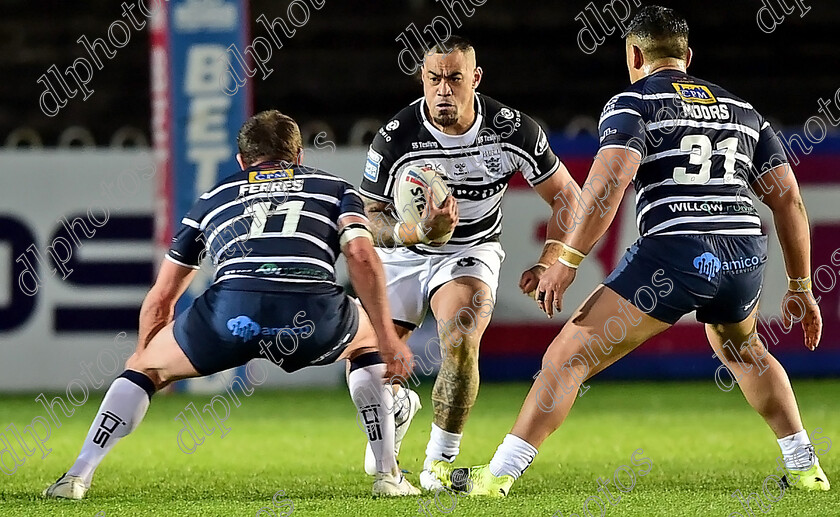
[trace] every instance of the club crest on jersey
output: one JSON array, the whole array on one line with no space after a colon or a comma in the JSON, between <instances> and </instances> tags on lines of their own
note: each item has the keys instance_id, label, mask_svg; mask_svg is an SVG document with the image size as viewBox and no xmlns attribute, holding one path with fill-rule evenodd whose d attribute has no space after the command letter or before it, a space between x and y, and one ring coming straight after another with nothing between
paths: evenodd
<instances>
[{"instance_id":1,"label":"club crest on jersey","mask_svg":"<svg viewBox=\"0 0 840 517\"><path fill-rule=\"evenodd\" d=\"M495 146L491 148L482 150L482 156L488 175L494 178L501 172L502 166L501 162L502 152L500 146Z\"/></svg>"},{"instance_id":2,"label":"club crest on jersey","mask_svg":"<svg viewBox=\"0 0 840 517\"><path fill-rule=\"evenodd\" d=\"M702 85L681 83L672 83L672 84L680 97L683 101L688 103L709 104L717 103L717 100L707 86Z\"/></svg>"},{"instance_id":3,"label":"club crest on jersey","mask_svg":"<svg viewBox=\"0 0 840 517\"><path fill-rule=\"evenodd\" d=\"M288 179L293 179L294 175L293 169L276 169L278 170L254 171L249 173L249 183L256 183Z\"/></svg>"}]
</instances>

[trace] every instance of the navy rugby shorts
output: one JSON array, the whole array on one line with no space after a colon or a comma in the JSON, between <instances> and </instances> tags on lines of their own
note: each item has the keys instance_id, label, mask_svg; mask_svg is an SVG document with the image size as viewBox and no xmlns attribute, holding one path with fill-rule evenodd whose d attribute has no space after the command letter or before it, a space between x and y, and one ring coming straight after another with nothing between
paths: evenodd
<instances>
[{"instance_id":1,"label":"navy rugby shorts","mask_svg":"<svg viewBox=\"0 0 840 517\"><path fill-rule=\"evenodd\" d=\"M696 310L696 319L702 323L719 324L736 323L745 320L758 302L767 258L767 236L708 235L682 235L641 237L629 248L615 269L603 283L645 313L666 323L673 324L686 314Z\"/></svg>"},{"instance_id":2,"label":"navy rugby shorts","mask_svg":"<svg viewBox=\"0 0 840 517\"><path fill-rule=\"evenodd\" d=\"M359 323L358 308L339 286L329 287L318 292L252 291L226 289L222 283L212 286L194 301L190 307L176 318L173 330L176 342L199 373L207 375L242 365L254 358L267 358L289 373L308 366L332 364L356 335Z\"/></svg>"}]
</instances>

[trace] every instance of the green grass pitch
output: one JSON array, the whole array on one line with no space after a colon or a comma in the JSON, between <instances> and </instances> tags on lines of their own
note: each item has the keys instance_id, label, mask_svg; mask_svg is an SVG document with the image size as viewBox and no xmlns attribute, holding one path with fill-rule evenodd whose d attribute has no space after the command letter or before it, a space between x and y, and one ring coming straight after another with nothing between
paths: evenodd
<instances>
[{"instance_id":1,"label":"green grass pitch","mask_svg":"<svg viewBox=\"0 0 840 517\"><path fill-rule=\"evenodd\" d=\"M441 508L432 501L425 514L420 511L421 502L430 496L377 501L370 498L371 480L363 474L363 434L355 425L353 408L346 391L258 391L232 408L227 437L215 430L192 455L186 455L176 446L176 436L182 425L173 419L191 400L200 408L209 401L210 395L157 395L140 429L120 442L99 468L87 500L79 502L42 500L39 492L69 467L102 396L96 395L54 430L46 445L54 450L43 460L36 452L12 476L0 475L0 516L254 516L263 508L273 509L272 498L281 489L294 504L294 516L543 516L581 514L584 501L598 492L597 477L611 477L622 464L631 467L630 455L640 447L653 464L648 476L638 477L630 493L610 489L622 499L604 510L605 516L731 516L749 516L731 495L735 491L762 493L762 480L775 472L778 449L773 436L736 390L724 394L712 383L609 383L596 381L577 403L565 425L546 442L534 463L505 500L450 498L440 493ZM483 385L463 441L459 464L486 463L510 426L529 387L525 384ZM809 430L819 426L834 445L840 442L840 380L793 382ZM789 490L762 515L828 517L840 515L840 486L829 492L811 493ZM416 485L431 420L430 380L418 389L425 403L403 445L400 462ZM0 398L0 425L14 422L19 430L44 411L31 395ZM838 482L835 456L840 455L837 444L820 460L828 475ZM590 515L601 515L593 500Z\"/></svg>"}]
</instances>

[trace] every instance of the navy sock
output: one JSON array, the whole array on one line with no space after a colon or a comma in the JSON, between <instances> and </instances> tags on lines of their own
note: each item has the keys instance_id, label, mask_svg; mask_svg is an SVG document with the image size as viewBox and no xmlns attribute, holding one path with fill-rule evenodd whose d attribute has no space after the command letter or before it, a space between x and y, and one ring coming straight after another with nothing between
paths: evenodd
<instances>
[{"instance_id":1,"label":"navy sock","mask_svg":"<svg viewBox=\"0 0 840 517\"><path fill-rule=\"evenodd\" d=\"M357 369L384 363L384 362L378 352L370 352L361 355L350 361L350 373Z\"/></svg>"},{"instance_id":2,"label":"navy sock","mask_svg":"<svg viewBox=\"0 0 840 517\"><path fill-rule=\"evenodd\" d=\"M147 394L150 400L156 391L154 383L150 378L143 373L131 370L125 370L119 377L125 378L142 388Z\"/></svg>"}]
</instances>

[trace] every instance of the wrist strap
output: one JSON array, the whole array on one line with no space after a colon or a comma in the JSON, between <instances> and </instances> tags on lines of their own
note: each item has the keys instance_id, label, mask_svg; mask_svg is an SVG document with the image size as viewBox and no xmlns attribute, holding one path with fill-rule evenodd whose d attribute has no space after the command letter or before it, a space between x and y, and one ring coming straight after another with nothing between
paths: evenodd
<instances>
[{"instance_id":1,"label":"wrist strap","mask_svg":"<svg viewBox=\"0 0 840 517\"><path fill-rule=\"evenodd\" d=\"M557 260L570 268L577 269L586 256L584 253L566 244L561 242L562 250Z\"/></svg>"},{"instance_id":2,"label":"wrist strap","mask_svg":"<svg viewBox=\"0 0 840 517\"><path fill-rule=\"evenodd\" d=\"M558 260L565 265L576 270L583 260L588 255L561 241L553 239L546 239L545 244L547 245L554 244L558 244L562 247Z\"/></svg>"},{"instance_id":3,"label":"wrist strap","mask_svg":"<svg viewBox=\"0 0 840 517\"><path fill-rule=\"evenodd\" d=\"M405 245L405 241L402 239L401 232L401 228L404 223L400 221L396 222L392 232L395 241L400 245ZM414 226L416 234L419 234L419 242L425 244L430 244L431 240L427 238L421 227L420 228L418 224Z\"/></svg>"},{"instance_id":4,"label":"wrist strap","mask_svg":"<svg viewBox=\"0 0 840 517\"><path fill-rule=\"evenodd\" d=\"M806 277L798 278L793 278L787 277L788 285L788 291L795 292L810 292L812 289L812 282L810 276Z\"/></svg>"},{"instance_id":5,"label":"wrist strap","mask_svg":"<svg viewBox=\"0 0 840 517\"><path fill-rule=\"evenodd\" d=\"M572 269L578 269L579 265L566 260L562 257L562 256L558 258L558 262L559 262Z\"/></svg>"}]
</instances>

